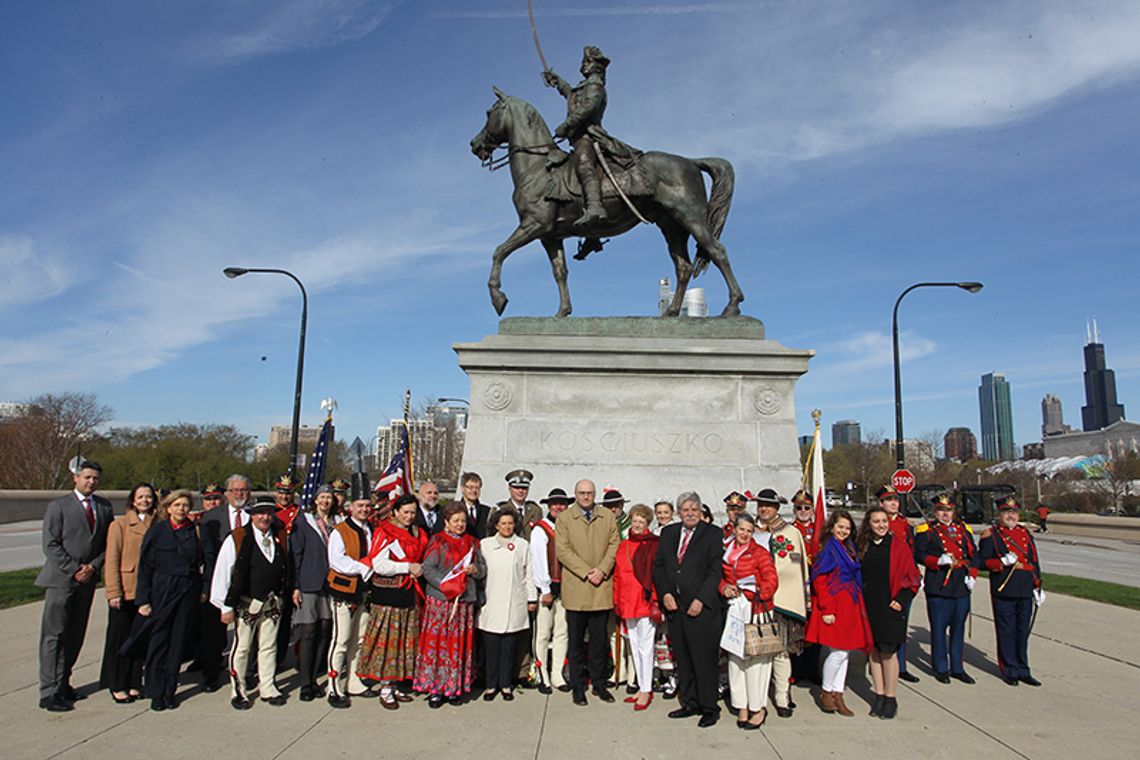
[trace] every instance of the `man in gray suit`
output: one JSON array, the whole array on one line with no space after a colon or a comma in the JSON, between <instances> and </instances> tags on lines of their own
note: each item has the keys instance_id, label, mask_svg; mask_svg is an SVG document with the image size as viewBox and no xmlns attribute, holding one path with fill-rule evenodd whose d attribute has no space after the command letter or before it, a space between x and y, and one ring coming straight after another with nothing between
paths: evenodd
<instances>
[{"instance_id":1,"label":"man in gray suit","mask_svg":"<svg viewBox=\"0 0 1140 760\"><path fill-rule=\"evenodd\" d=\"M100 484L101 468L96 462L82 461L75 472L73 492L52 501L46 509L42 532L42 543L46 561L35 583L45 589L40 645L40 707L53 712L74 710L74 702L85 697L76 692L70 682L72 671L84 641L95 589L104 565L107 530L113 518L112 506L109 501L94 494Z\"/></svg>"}]
</instances>

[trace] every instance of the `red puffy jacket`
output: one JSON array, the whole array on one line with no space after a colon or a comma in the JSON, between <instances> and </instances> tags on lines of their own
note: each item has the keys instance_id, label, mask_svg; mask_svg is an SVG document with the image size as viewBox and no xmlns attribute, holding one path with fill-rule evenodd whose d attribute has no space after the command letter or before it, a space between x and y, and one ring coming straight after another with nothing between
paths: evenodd
<instances>
[{"instance_id":1,"label":"red puffy jacket","mask_svg":"<svg viewBox=\"0 0 1140 760\"><path fill-rule=\"evenodd\" d=\"M767 549L751 541L746 545L741 553L736 554L737 548L735 541L726 548L722 565L722 580L719 585L719 590L722 596L728 587L737 586L739 580L751 577L755 580L754 589L741 589L744 596L752 602L753 613L772 609L772 600L779 584L778 574L771 556Z\"/></svg>"}]
</instances>

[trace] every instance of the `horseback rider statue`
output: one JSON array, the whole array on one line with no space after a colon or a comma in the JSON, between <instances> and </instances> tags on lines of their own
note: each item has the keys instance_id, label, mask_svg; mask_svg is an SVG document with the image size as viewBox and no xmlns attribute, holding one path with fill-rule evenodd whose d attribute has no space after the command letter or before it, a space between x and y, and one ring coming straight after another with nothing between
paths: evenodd
<instances>
[{"instance_id":1,"label":"horseback rider statue","mask_svg":"<svg viewBox=\"0 0 1140 760\"><path fill-rule=\"evenodd\" d=\"M555 130L555 136L568 138L573 148L573 167L582 187L584 202L583 212L573 225L578 228L587 228L605 220L606 215L602 200L599 168L594 143L596 138L608 136L601 126L607 102L605 83L606 70L610 61L597 46L585 46L580 72L586 78L574 87L549 68L542 73L547 86L554 87L567 101L567 117Z\"/></svg>"}]
</instances>

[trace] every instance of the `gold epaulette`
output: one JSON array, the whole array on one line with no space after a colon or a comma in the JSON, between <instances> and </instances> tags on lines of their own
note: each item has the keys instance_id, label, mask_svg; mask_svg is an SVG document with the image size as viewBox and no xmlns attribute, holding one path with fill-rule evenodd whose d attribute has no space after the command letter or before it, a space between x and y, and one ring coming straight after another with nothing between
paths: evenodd
<instances>
[{"instance_id":1,"label":"gold epaulette","mask_svg":"<svg viewBox=\"0 0 1140 760\"><path fill-rule=\"evenodd\" d=\"M930 528L929 522L924 522L915 527L915 533L927 532Z\"/></svg>"}]
</instances>

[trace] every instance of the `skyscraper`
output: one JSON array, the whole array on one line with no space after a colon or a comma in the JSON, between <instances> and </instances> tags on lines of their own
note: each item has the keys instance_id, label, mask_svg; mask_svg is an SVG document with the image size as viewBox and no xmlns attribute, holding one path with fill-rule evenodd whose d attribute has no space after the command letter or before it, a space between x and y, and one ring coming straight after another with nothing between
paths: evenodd
<instances>
[{"instance_id":1,"label":"skyscraper","mask_svg":"<svg viewBox=\"0 0 1140 760\"><path fill-rule=\"evenodd\" d=\"M833 447L846 445L857 444L861 443L861 429L859 421L849 420L843 420L833 423L831 433Z\"/></svg>"},{"instance_id":2,"label":"skyscraper","mask_svg":"<svg viewBox=\"0 0 1140 760\"><path fill-rule=\"evenodd\" d=\"M1085 371L1084 378L1086 405L1082 407L1082 426L1084 431L1094 431L1102 429L1124 417L1124 406L1117 403L1114 372L1106 367L1104 346L1100 341L1095 319L1090 330L1086 325L1087 342L1084 348Z\"/></svg>"},{"instance_id":3,"label":"skyscraper","mask_svg":"<svg viewBox=\"0 0 1140 760\"><path fill-rule=\"evenodd\" d=\"M1010 388L1002 373L994 372L982 376L979 391L980 414L983 458L989 460L1010 460L1014 458L1014 448L1010 393Z\"/></svg>"},{"instance_id":4,"label":"skyscraper","mask_svg":"<svg viewBox=\"0 0 1140 760\"><path fill-rule=\"evenodd\" d=\"M977 445L975 436L968 427L951 427L944 436L944 453L946 458L963 462L977 457Z\"/></svg>"},{"instance_id":5,"label":"skyscraper","mask_svg":"<svg viewBox=\"0 0 1140 760\"><path fill-rule=\"evenodd\" d=\"M1070 427L1064 424L1062 402L1056 395L1051 393L1045 395L1041 402L1042 416L1042 436L1046 437L1070 432Z\"/></svg>"}]
</instances>

